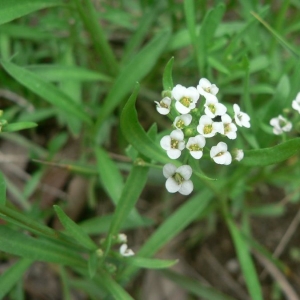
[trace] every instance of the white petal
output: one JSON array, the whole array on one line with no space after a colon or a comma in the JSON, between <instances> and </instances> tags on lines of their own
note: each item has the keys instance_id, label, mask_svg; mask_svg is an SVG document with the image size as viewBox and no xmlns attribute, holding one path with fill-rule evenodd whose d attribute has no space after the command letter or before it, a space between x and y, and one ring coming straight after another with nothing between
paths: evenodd
<instances>
[{"instance_id":1,"label":"white petal","mask_svg":"<svg viewBox=\"0 0 300 300\"><path fill-rule=\"evenodd\" d=\"M157 106L156 109L161 115L167 115L170 111L170 109L162 107Z\"/></svg>"},{"instance_id":2,"label":"white petal","mask_svg":"<svg viewBox=\"0 0 300 300\"><path fill-rule=\"evenodd\" d=\"M179 101L185 94L186 88L183 86L179 84L177 84L172 90L172 96L175 100Z\"/></svg>"},{"instance_id":3,"label":"white petal","mask_svg":"<svg viewBox=\"0 0 300 300\"><path fill-rule=\"evenodd\" d=\"M207 88L211 86L211 82L207 79L205 78L201 78L199 81L199 85L203 88Z\"/></svg>"},{"instance_id":4,"label":"white petal","mask_svg":"<svg viewBox=\"0 0 300 300\"><path fill-rule=\"evenodd\" d=\"M160 140L160 144L163 149L166 150L172 149L171 148L171 138L168 134L167 136L165 136Z\"/></svg>"},{"instance_id":5,"label":"white petal","mask_svg":"<svg viewBox=\"0 0 300 300\"><path fill-rule=\"evenodd\" d=\"M189 113L191 109L185 106L181 103L178 101L176 101L175 106L178 112L182 114L187 114Z\"/></svg>"},{"instance_id":6,"label":"white petal","mask_svg":"<svg viewBox=\"0 0 300 300\"><path fill-rule=\"evenodd\" d=\"M167 163L169 164L164 165L163 169L163 173L164 177L168 178L174 175L176 171L177 167L174 165L170 163Z\"/></svg>"},{"instance_id":7,"label":"white petal","mask_svg":"<svg viewBox=\"0 0 300 300\"><path fill-rule=\"evenodd\" d=\"M217 145L217 146L221 153L222 152L226 152L228 148L227 149L227 144L223 142L219 142Z\"/></svg>"},{"instance_id":8,"label":"white petal","mask_svg":"<svg viewBox=\"0 0 300 300\"><path fill-rule=\"evenodd\" d=\"M171 139L176 139L174 140L182 141L184 137L184 134L182 130L178 129L174 130L173 130L170 135Z\"/></svg>"},{"instance_id":9,"label":"white petal","mask_svg":"<svg viewBox=\"0 0 300 300\"><path fill-rule=\"evenodd\" d=\"M165 185L168 192L173 193L178 192L181 187L181 185L178 185L176 181L171 177L169 178L168 178Z\"/></svg>"},{"instance_id":10,"label":"white petal","mask_svg":"<svg viewBox=\"0 0 300 300\"><path fill-rule=\"evenodd\" d=\"M199 94L198 90L194 87L188 87L187 90L186 96L190 98L191 100L192 98L193 103L197 103L198 100L200 95Z\"/></svg>"},{"instance_id":11,"label":"white petal","mask_svg":"<svg viewBox=\"0 0 300 300\"><path fill-rule=\"evenodd\" d=\"M205 146L206 142L205 138L203 136L199 135L198 135L194 137L195 141L195 143L196 143L202 148Z\"/></svg>"},{"instance_id":12,"label":"white petal","mask_svg":"<svg viewBox=\"0 0 300 300\"><path fill-rule=\"evenodd\" d=\"M232 161L232 157L230 153L229 152L225 152L227 153L224 153L224 156L225 160L224 165L228 165L231 164Z\"/></svg>"},{"instance_id":13,"label":"white petal","mask_svg":"<svg viewBox=\"0 0 300 300\"><path fill-rule=\"evenodd\" d=\"M181 117L187 127L191 122L192 120L192 116L189 114L185 114L187 115L182 115Z\"/></svg>"},{"instance_id":14,"label":"white petal","mask_svg":"<svg viewBox=\"0 0 300 300\"><path fill-rule=\"evenodd\" d=\"M231 131L227 133L226 136L230 139L236 139L237 135L235 131Z\"/></svg>"},{"instance_id":15,"label":"white petal","mask_svg":"<svg viewBox=\"0 0 300 300\"><path fill-rule=\"evenodd\" d=\"M200 159L203 155L203 152L201 151L190 151L190 153L192 156L193 157L196 159Z\"/></svg>"},{"instance_id":16,"label":"white petal","mask_svg":"<svg viewBox=\"0 0 300 300\"><path fill-rule=\"evenodd\" d=\"M215 95L218 93L219 89L215 84L212 84L210 88L212 94Z\"/></svg>"},{"instance_id":17,"label":"white petal","mask_svg":"<svg viewBox=\"0 0 300 300\"><path fill-rule=\"evenodd\" d=\"M174 159L176 159L180 157L181 153L181 151L177 149L169 149L171 150L167 150L167 156L168 154L169 158Z\"/></svg>"},{"instance_id":18,"label":"white petal","mask_svg":"<svg viewBox=\"0 0 300 300\"><path fill-rule=\"evenodd\" d=\"M187 180L191 177L192 173L192 168L188 165L183 165L178 168L177 168L176 172L180 174L185 180Z\"/></svg>"},{"instance_id":19,"label":"white petal","mask_svg":"<svg viewBox=\"0 0 300 300\"><path fill-rule=\"evenodd\" d=\"M233 107L235 115L239 114L240 112L240 108L238 104L234 104Z\"/></svg>"},{"instance_id":20,"label":"white petal","mask_svg":"<svg viewBox=\"0 0 300 300\"><path fill-rule=\"evenodd\" d=\"M120 254L123 256L130 256L134 255L134 253L130 248L129 250L127 244L122 244L119 250Z\"/></svg>"},{"instance_id":21,"label":"white petal","mask_svg":"<svg viewBox=\"0 0 300 300\"><path fill-rule=\"evenodd\" d=\"M221 103L218 103L216 107L216 113L214 113L218 116L221 116L225 114L227 110L226 106Z\"/></svg>"},{"instance_id":22,"label":"white petal","mask_svg":"<svg viewBox=\"0 0 300 300\"><path fill-rule=\"evenodd\" d=\"M232 118L227 114L225 114L221 116L221 119L224 124L228 124L232 122Z\"/></svg>"},{"instance_id":23,"label":"white petal","mask_svg":"<svg viewBox=\"0 0 300 300\"><path fill-rule=\"evenodd\" d=\"M189 195L193 190L193 184L191 180L187 180L189 181L184 181L181 186L179 190L179 194L180 193L183 195Z\"/></svg>"}]
</instances>

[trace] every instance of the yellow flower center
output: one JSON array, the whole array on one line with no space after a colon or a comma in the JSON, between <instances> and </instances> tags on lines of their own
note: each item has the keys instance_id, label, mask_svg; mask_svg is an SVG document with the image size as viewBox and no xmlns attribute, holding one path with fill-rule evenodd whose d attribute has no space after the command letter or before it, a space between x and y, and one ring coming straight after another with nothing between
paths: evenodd
<instances>
[{"instance_id":1,"label":"yellow flower center","mask_svg":"<svg viewBox=\"0 0 300 300\"><path fill-rule=\"evenodd\" d=\"M211 124L206 124L208 125L205 125L203 130L204 134L210 134L212 132L213 128Z\"/></svg>"},{"instance_id":2,"label":"yellow flower center","mask_svg":"<svg viewBox=\"0 0 300 300\"><path fill-rule=\"evenodd\" d=\"M219 152L219 153L215 155L215 157L219 157L223 155L225 153L223 152Z\"/></svg>"},{"instance_id":3,"label":"yellow flower center","mask_svg":"<svg viewBox=\"0 0 300 300\"><path fill-rule=\"evenodd\" d=\"M216 109L215 105L211 104L209 104L208 107L213 114L215 114L216 110Z\"/></svg>"},{"instance_id":4,"label":"yellow flower center","mask_svg":"<svg viewBox=\"0 0 300 300\"><path fill-rule=\"evenodd\" d=\"M202 151L202 147L201 149L200 146L197 144L193 144L189 146L189 150L192 151Z\"/></svg>"},{"instance_id":5,"label":"yellow flower center","mask_svg":"<svg viewBox=\"0 0 300 300\"><path fill-rule=\"evenodd\" d=\"M180 103L184 105L185 107L189 107L191 103L192 102L190 98L186 97L182 97L184 98L181 98Z\"/></svg>"},{"instance_id":6,"label":"yellow flower center","mask_svg":"<svg viewBox=\"0 0 300 300\"><path fill-rule=\"evenodd\" d=\"M177 128L182 129L183 129L185 125L184 121L180 119L181 120L178 120L176 124Z\"/></svg>"},{"instance_id":7,"label":"yellow flower center","mask_svg":"<svg viewBox=\"0 0 300 300\"><path fill-rule=\"evenodd\" d=\"M171 148L174 149L178 149L179 141L175 139L171 139Z\"/></svg>"},{"instance_id":8,"label":"yellow flower center","mask_svg":"<svg viewBox=\"0 0 300 300\"><path fill-rule=\"evenodd\" d=\"M160 106L163 108L168 108L168 105L162 101L160 101Z\"/></svg>"},{"instance_id":9,"label":"yellow flower center","mask_svg":"<svg viewBox=\"0 0 300 300\"><path fill-rule=\"evenodd\" d=\"M226 135L229 131L230 133L230 124L224 124L224 132Z\"/></svg>"},{"instance_id":10,"label":"yellow flower center","mask_svg":"<svg viewBox=\"0 0 300 300\"><path fill-rule=\"evenodd\" d=\"M174 179L178 185L180 185L184 182L184 178L178 173L176 173L171 177Z\"/></svg>"},{"instance_id":11,"label":"yellow flower center","mask_svg":"<svg viewBox=\"0 0 300 300\"><path fill-rule=\"evenodd\" d=\"M211 93L211 88L209 87L204 88L202 89L208 93Z\"/></svg>"}]
</instances>

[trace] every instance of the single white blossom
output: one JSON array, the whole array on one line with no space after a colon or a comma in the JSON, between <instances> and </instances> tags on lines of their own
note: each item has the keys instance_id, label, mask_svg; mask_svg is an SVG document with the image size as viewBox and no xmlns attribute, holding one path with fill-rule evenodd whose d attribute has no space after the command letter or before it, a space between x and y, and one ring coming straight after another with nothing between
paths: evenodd
<instances>
[{"instance_id":1,"label":"single white blossom","mask_svg":"<svg viewBox=\"0 0 300 300\"><path fill-rule=\"evenodd\" d=\"M178 129L171 131L170 135L165 136L161 139L160 144L163 149L167 151L167 155L172 159L176 159L180 157L181 153L181 151L185 148L184 135L182 131Z\"/></svg>"},{"instance_id":2,"label":"single white blossom","mask_svg":"<svg viewBox=\"0 0 300 300\"><path fill-rule=\"evenodd\" d=\"M300 114L300 92L299 92L296 97L296 99L292 101L292 108L299 112Z\"/></svg>"},{"instance_id":3,"label":"single white blossom","mask_svg":"<svg viewBox=\"0 0 300 300\"><path fill-rule=\"evenodd\" d=\"M249 115L245 113L240 111L240 109L239 105L235 104L233 106L234 112L235 116L234 114L235 121L238 126L243 127L250 128L250 119Z\"/></svg>"},{"instance_id":4,"label":"single white blossom","mask_svg":"<svg viewBox=\"0 0 300 300\"><path fill-rule=\"evenodd\" d=\"M199 125L197 126L197 130L199 133L205 137L212 137L217 134L215 133L222 132L223 132L222 126L223 128L223 123L221 122L214 122L211 118L206 115L202 115L199 121Z\"/></svg>"},{"instance_id":5,"label":"single white blossom","mask_svg":"<svg viewBox=\"0 0 300 300\"><path fill-rule=\"evenodd\" d=\"M231 117L227 114L224 114L221 118L223 125L221 134L225 135L230 139L236 139L237 135L236 130L237 132L237 128L236 126L232 121Z\"/></svg>"},{"instance_id":6,"label":"single white blossom","mask_svg":"<svg viewBox=\"0 0 300 300\"><path fill-rule=\"evenodd\" d=\"M176 117L173 123L174 126L178 129L182 129L190 124L192 120L192 116L189 114L184 114L186 115L181 115Z\"/></svg>"},{"instance_id":7,"label":"single white blossom","mask_svg":"<svg viewBox=\"0 0 300 300\"><path fill-rule=\"evenodd\" d=\"M193 184L191 180L189 180L192 174L192 168L188 165L183 165L178 168L174 165L169 163L170 164L166 164L163 168L163 174L167 179L165 186L168 191L168 192L173 193L178 192L182 194L183 195L189 195L193 190Z\"/></svg>"},{"instance_id":8,"label":"single white blossom","mask_svg":"<svg viewBox=\"0 0 300 300\"><path fill-rule=\"evenodd\" d=\"M207 96L206 101L204 105L205 109L205 114L211 118L213 118L217 116L221 116L225 114L227 110L226 106L218 102L218 100L216 96L209 94L209 96Z\"/></svg>"},{"instance_id":9,"label":"single white blossom","mask_svg":"<svg viewBox=\"0 0 300 300\"><path fill-rule=\"evenodd\" d=\"M212 147L210 151L210 156L217 164L221 164L228 165L232 162L232 158L230 153L227 150L227 144L223 142L219 142L217 145Z\"/></svg>"},{"instance_id":10,"label":"single white blossom","mask_svg":"<svg viewBox=\"0 0 300 300\"><path fill-rule=\"evenodd\" d=\"M199 159L202 157L203 153L203 149L205 145L206 141L204 137L200 135L198 135L194 137L190 137L186 145L186 147L190 152L190 153L195 159Z\"/></svg>"},{"instance_id":11,"label":"single white blossom","mask_svg":"<svg viewBox=\"0 0 300 300\"><path fill-rule=\"evenodd\" d=\"M241 149L234 149L233 152L234 160L239 161L241 161L244 157L244 151Z\"/></svg>"},{"instance_id":12,"label":"single white blossom","mask_svg":"<svg viewBox=\"0 0 300 300\"><path fill-rule=\"evenodd\" d=\"M210 95L216 95L218 93L219 89L215 84L211 84L209 80L205 78L201 78L197 87L198 92L202 95L207 99L206 97Z\"/></svg>"},{"instance_id":13,"label":"single white blossom","mask_svg":"<svg viewBox=\"0 0 300 300\"><path fill-rule=\"evenodd\" d=\"M128 247L126 243L125 243L121 245L119 251L121 255L126 257L130 256L133 256L134 254L134 252L130 249Z\"/></svg>"},{"instance_id":14,"label":"single white blossom","mask_svg":"<svg viewBox=\"0 0 300 300\"><path fill-rule=\"evenodd\" d=\"M170 112L171 100L169 97L164 97L166 98L163 98L160 102L154 101L157 105L156 108L159 113L163 115L167 115Z\"/></svg>"},{"instance_id":15,"label":"single white blossom","mask_svg":"<svg viewBox=\"0 0 300 300\"><path fill-rule=\"evenodd\" d=\"M118 243L127 243L127 238L126 234L122 233L120 233L119 235L118 233L117 239Z\"/></svg>"},{"instance_id":16,"label":"single white blossom","mask_svg":"<svg viewBox=\"0 0 300 300\"><path fill-rule=\"evenodd\" d=\"M181 85L177 84L173 89L172 92L172 96L176 101L175 106L178 112L182 114L187 114L191 111L190 110L194 109L200 95L195 87L189 87L187 88Z\"/></svg>"},{"instance_id":17,"label":"single white blossom","mask_svg":"<svg viewBox=\"0 0 300 300\"><path fill-rule=\"evenodd\" d=\"M275 135L279 135L283 133L284 132L289 132L292 128L292 123L290 122L285 118L280 115L276 118L272 118L270 121L270 125L273 126L273 132Z\"/></svg>"}]
</instances>

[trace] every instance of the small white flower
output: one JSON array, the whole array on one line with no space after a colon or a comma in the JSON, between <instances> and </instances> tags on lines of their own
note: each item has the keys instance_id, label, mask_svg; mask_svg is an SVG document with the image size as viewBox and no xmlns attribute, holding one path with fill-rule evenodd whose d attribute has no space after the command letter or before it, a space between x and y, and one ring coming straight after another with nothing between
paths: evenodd
<instances>
[{"instance_id":1,"label":"small white flower","mask_svg":"<svg viewBox=\"0 0 300 300\"><path fill-rule=\"evenodd\" d=\"M160 144L163 149L167 151L167 155L172 159L176 159L180 157L181 153L181 151L185 148L184 135L182 131L178 129L172 131L170 135L165 136L161 139Z\"/></svg>"},{"instance_id":2,"label":"small white flower","mask_svg":"<svg viewBox=\"0 0 300 300\"><path fill-rule=\"evenodd\" d=\"M239 161L241 161L244 157L244 151L241 149L234 149L233 152L234 160Z\"/></svg>"},{"instance_id":3,"label":"small white flower","mask_svg":"<svg viewBox=\"0 0 300 300\"><path fill-rule=\"evenodd\" d=\"M209 80L205 78L201 78L197 87L198 92L206 98L207 96L212 95L216 95L218 93L219 89L215 84L211 84Z\"/></svg>"},{"instance_id":4,"label":"small white flower","mask_svg":"<svg viewBox=\"0 0 300 300\"><path fill-rule=\"evenodd\" d=\"M118 233L117 239L118 243L127 243L127 238L126 234L122 233L120 233L119 235Z\"/></svg>"},{"instance_id":5,"label":"small white flower","mask_svg":"<svg viewBox=\"0 0 300 300\"><path fill-rule=\"evenodd\" d=\"M171 100L169 97L164 97L166 98L163 98L160 102L154 101L157 105L156 108L159 113L163 115L167 115L170 112Z\"/></svg>"},{"instance_id":6,"label":"small white flower","mask_svg":"<svg viewBox=\"0 0 300 300\"><path fill-rule=\"evenodd\" d=\"M134 252L130 249L128 248L127 244L122 244L120 247L119 251L121 255L126 257L131 256L135 255L134 254Z\"/></svg>"},{"instance_id":7,"label":"small white flower","mask_svg":"<svg viewBox=\"0 0 300 300\"><path fill-rule=\"evenodd\" d=\"M187 114L191 111L190 110L194 109L200 95L195 87L189 87L187 88L183 86L178 84L173 88L172 92L172 96L176 101L175 106L178 112L182 114Z\"/></svg>"},{"instance_id":8,"label":"small white flower","mask_svg":"<svg viewBox=\"0 0 300 300\"><path fill-rule=\"evenodd\" d=\"M237 135L236 130L237 132L237 128L236 126L232 121L231 117L227 114L224 114L221 118L223 125L223 131L221 132L220 133L227 136L230 139L236 139Z\"/></svg>"},{"instance_id":9,"label":"small white flower","mask_svg":"<svg viewBox=\"0 0 300 300\"><path fill-rule=\"evenodd\" d=\"M280 115L276 118L272 118L270 121L270 125L273 126L273 132L275 135L279 135L283 133L284 132L289 132L292 128L292 124L285 118Z\"/></svg>"},{"instance_id":10,"label":"small white flower","mask_svg":"<svg viewBox=\"0 0 300 300\"><path fill-rule=\"evenodd\" d=\"M219 142L217 145L212 147L210 151L210 156L217 164L221 164L228 165L232 162L232 158L230 153L227 150L227 144L223 142Z\"/></svg>"},{"instance_id":11,"label":"small white flower","mask_svg":"<svg viewBox=\"0 0 300 300\"><path fill-rule=\"evenodd\" d=\"M296 99L292 101L292 108L299 112L300 114L300 92L299 92L296 97Z\"/></svg>"},{"instance_id":12,"label":"small white flower","mask_svg":"<svg viewBox=\"0 0 300 300\"><path fill-rule=\"evenodd\" d=\"M182 194L183 195L189 195L193 190L193 184L191 180L189 180L192 174L192 168L188 165L182 165L182 166L178 168L172 164L168 163L170 164L166 164L163 168L163 174L167 179L165 186L168 191L168 192L173 193L178 192Z\"/></svg>"},{"instance_id":13,"label":"small white flower","mask_svg":"<svg viewBox=\"0 0 300 300\"><path fill-rule=\"evenodd\" d=\"M224 104L219 103L217 97L213 95L209 95L206 99L206 103L204 104L205 110L205 114L211 118L213 118L217 116L221 116L225 114L227 110L227 109Z\"/></svg>"},{"instance_id":14,"label":"small white flower","mask_svg":"<svg viewBox=\"0 0 300 300\"><path fill-rule=\"evenodd\" d=\"M194 137L190 137L186 145L186 147L190 152L190 153L195 159L199 159L202 157L203 153L203 149L205 145L206 142L204 137L200 135L198 135Z\"/></svg>"},{"instance_id":15,"label":"small white flower","mask_svg":"<svg viewBox=\"0 0 300 300\"><path fill-rule=\"evenodd\" d=\"M182 129L190 124L192 120L192 116L189 114L184 114L186 115L181 115L176 117L173 123L174 126L178 129Z\"/></svg>"},{"instance_id":16,"label":"small white flower","mask_svg":"<svg viewBox=\"0 0 300 300\"><path fill-rule=\"evenodd\" d=\"M197 131L202 135L205 137L213 137L218 132L223 132L224 130L222 129L223 125L223 123L221 122L213 122L213 120L209 117L206 115L201 116L201 117L199 121L199 125L197 127Z\"/></svg>"},{"instance_id":17,"label":"small white flower","mask_svg":"<svg viewBox=\"0 0 300 300\"><path fill-rule=\"evenodd\" d=\"M249 115L245 113L240 111L240 109L239 105L235 104L234 103L233 107L235 115L234 116L236 124L242 127L250 128L250 119Z\"/></svg>"}]
</instances>

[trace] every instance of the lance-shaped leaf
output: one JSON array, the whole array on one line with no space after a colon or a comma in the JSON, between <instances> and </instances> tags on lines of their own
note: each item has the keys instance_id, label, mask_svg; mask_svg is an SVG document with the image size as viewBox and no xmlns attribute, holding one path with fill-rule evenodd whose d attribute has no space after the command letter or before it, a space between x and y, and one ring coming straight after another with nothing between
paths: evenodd
<instances>
[{"instance_id":1,"label":"lance-shaped leaf","mask_svg":"<svg viewBox=\"0 0 300 300\"><path fill-rule=\"evenodd\" d=\"M274 164L279 163L285 160L294 155L300 151L300 138L296 138L269 148L264 148L256 150L248 150L244 151L244 159L239 163L249 166L265 166Z\"/></svg>"},{"instance_id":2,"label":"lance-shaped leaf","mask_svg":"<svg viewBox=\"0 0 300 300\"><path fill-rule=\"evenodd\" d=\"M4 126L3 125L2 131L5 132L13 132L22 130L36 127L37 125L36 123L32 122L20 122L16 123L11 123Z\"/></svg>"},{"instance_id":3,"label":"lance-shaped leaf","mask_svg":"<svg viewBox=\"0 0 300 300\"><path fill-rule=\"evenodd\" d=\"M172 57L168 62L164 70L163 77L163 89L166 90L172 90L173 88L172 68L173 67L174 57Z\"/></svg>"},{"instance_id":4,"label":"lance-shaped leaf","mask_svg":"<svg viewBox=\"0 0 300 300\"><path fill-rule=\"evenodd\" d=\"M90 250L96 250L97 246L91 239L84 231L84 230L65 214L63 210L58 206L54 205L54 208L57 215L60 221L66 230L67 235L68 234L76 240L81 246Z\"/></svg>"},{"instance_id":5,"label":"lance-shaped leaf","mask_svg":"<svg viewBox=\"0 0 300 300\"><path fill-rule=\"evenodd\" d=\"M2 172L0 172L0 205L5 205L6 201L6 187L5 178Z\"/></svg>"},{"instance_id":6,"label":"lance-shaped leaf","mask_svg":"<svg viewBox=\"0 0 300 300\"><path fill-rule=\"evenodd\" d=\"M34 261L26 258L22 258L24 259L21 259L2 274L0 278L0 299L3 299L6 294L21 280L24 273L29 267L32 263Z\"/></svg>"},{"instance_id":7,"label":"lance-shaped leaf","mask_svg":"<svg viewBox=\"0 0 300 300\"><path fill-rule=\"evenodd\" d=\"M154 259L148 258L136 257L132 256L134 257L129 257L124 259L124 262L129 265L135 266L140 268L155 269L161 269L168 268L172 266L178 262L178 260L168 260Z\"/></svg>"},{"instance_id":8,"label":"lance-shaped leaf","mask_svg":"<svg viewBox=\"0 0 300 300\"><path fill-rule=\"evenodd\" d=\"M0 60L3 67L12 77L34 93L46 100L53 105L59 109L87 123L92 123L89 117L82 109L82 107L77 104L67 95L50 83L44 80L39 76L31 72L24 68L18 66L8 61Z\"/></svg>"},{"instance_id":9,"label":"lance-shaped leaf","mask_svg":"<svg viewBox=\"0 0 300 300\"><path fill-rule=\"evenodd\" d=\"M15 19L28 14L37 10L49 7L55 6L62 5L62 2L57 0L4 0L0 0L0 25L11 21Z\"/></svg>"}]
</instances>

